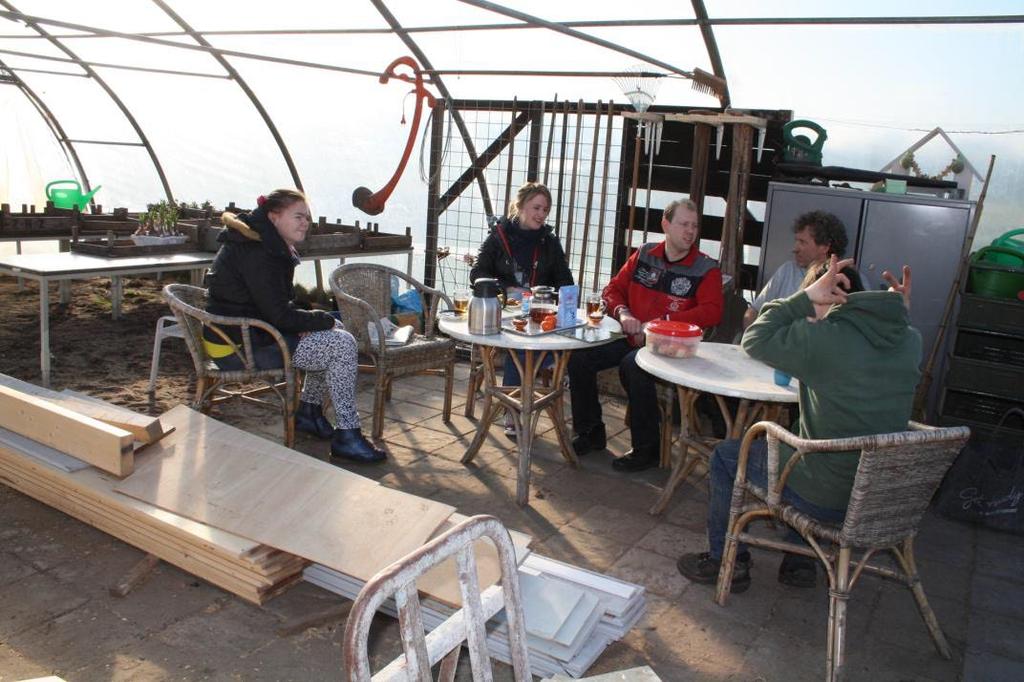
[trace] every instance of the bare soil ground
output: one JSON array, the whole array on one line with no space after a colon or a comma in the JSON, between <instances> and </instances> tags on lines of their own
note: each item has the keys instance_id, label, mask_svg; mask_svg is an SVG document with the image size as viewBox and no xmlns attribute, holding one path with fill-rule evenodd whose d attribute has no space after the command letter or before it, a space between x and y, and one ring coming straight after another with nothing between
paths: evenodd
<instances>
[{"instance_id":1,"label":"bare soil ground","mask_svg":"<svg viewBox=\"0 0 1024 682\"><path fill-rule=\"evenodd\" d=\"M161 360L161 369L154 402L150 402L147 389L155 325L158 317L171 313L161 297L161 287L171 279L159 282L149 279L125 279L121 320L111 320L110 282L102 279L73 282L71 304L60 304L55 284L51 292L50 325L52 369L51 384L54 389L72 388L142 412L158 414L181 402L190 402L193 385L191 361L183 342L173 339L165 340ZM34 383L40 383L39 295L37 283L28 281L21 287L10 277L0 280L0 296L4 312L0 319L0 372Z\"/></svg>"}]
</instances>

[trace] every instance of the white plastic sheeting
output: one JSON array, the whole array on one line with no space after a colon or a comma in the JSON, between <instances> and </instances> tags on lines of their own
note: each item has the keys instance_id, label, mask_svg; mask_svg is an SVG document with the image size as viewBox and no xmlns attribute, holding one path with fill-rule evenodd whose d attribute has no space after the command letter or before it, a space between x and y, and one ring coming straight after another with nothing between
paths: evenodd
<instances>
[{"instance_id":1,"label":"white plastic sheeting","mask_svg":"<svg viewBox=\"0 0 1024 682\"><path fill-rule=\"evenodd\" d=\"M1024 66L1024 31L1020 22L985 24L811 25L715 25L714 30L735 107L793 109L795 116L815 119L829 130L824 163L877 169L936 125L944 127L976 167L983 170L991 153L999 156L980 236L985 237L1019 225L1022 205L1018 190L1024 157L1024 120L1018 75ZM351 70L379 73L394 57L412 53L370 0L331 1L166 0L168 6L215 47L247 55L225 57L257 95L279 131L318 214L348 221L367 218L351 207L351 190L360 185L379 190L396 168L409 129L399 124L403 111L410 119L413 102L404 83L379 84L374 76L345 72ZM157 2L123 0L88 3L65 0L15 0L10 5L25 14L107 31L143 34L171 45L95 35L51 24L42 26L93 68L123 102L151 144L177 200L248 203L272 187L293 184L282 154L250 100L212 56L197 47ZM616 71L637 63L636 58L542 28L433 30L437 26L515 25L519 21L457 0L384 0L383 4L426 55L456 99L625 99L610 78L460 75L451 71ZM145 148L92 142L141 142L132 125L108 95L60 50L23 23L0 17L0 62L13 70L53 112L75 145L92 185L103 184L97 202L138 209L165 196L157 173ZM77 176L53 136L15 85L0 84L0 202L42 204L45 181ZM706 0L710 18L1005 15L1020 13L1020 2L887 1L821 2ZM594 27L580 25L576 30L622 45L685 70L713 70L699 30L695 25ZM631 3L572 0L509 0L499 4L552 21L639 20L693 20L691 4L665 0ZM420 145L379 221L384 229L411 228L422 243L427 193L418 172ZM717 107L717 99L693 91L685 78L669 78L659 91L658 104ZM950 161L951 151L932 144L916 156L923 170L935 173ZM355 33L236 33L232 32L361 29ZM129 71L117 65L190 72L198 75ZM259 56L290 60L307 65L271 63Z\"/></svg>"}]
</instances>

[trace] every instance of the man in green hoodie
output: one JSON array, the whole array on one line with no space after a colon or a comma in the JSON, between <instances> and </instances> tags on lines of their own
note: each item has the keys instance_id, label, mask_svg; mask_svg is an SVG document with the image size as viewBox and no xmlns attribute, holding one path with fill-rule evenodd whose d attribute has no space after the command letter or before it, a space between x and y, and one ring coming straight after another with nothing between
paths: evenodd
<instances>
[{"instance_id":1,"label":"man in green hoodie","mask_svg":"<svg viewBox=\"0 0 1024 682\"><path fill-rule=\"evenodd\" d=\"M741 339L743 348L751 356L800 380L798 436L807 439L831 439L907 430L913 398L920 374L921 336L909 323L910 270L904 266L902 283L886 271L883 276L891 286L889 291L851 291L851 279L842 272L854 263L832 257L825 273L802 292L768 303ZM782 495L798 509L827 522L842 522L859 460L859 451L805 456L792 471ZM720 442L711 458L710 508L708 522L709 552L683 555L676 564L680 572L693 582L713 584L717 579L729 517L732 489L736 474L740 440ZM815 565L812 559L787 553L779 572L779 582L797 586L814 586ZM766 440L751 444L746 475L754 484L765 485ZM738 551L731 592L743 592L750 584L750 555L743 545ZM782 445L780 465L784 466L793 450Z\"/></svg>"}]
</instances>

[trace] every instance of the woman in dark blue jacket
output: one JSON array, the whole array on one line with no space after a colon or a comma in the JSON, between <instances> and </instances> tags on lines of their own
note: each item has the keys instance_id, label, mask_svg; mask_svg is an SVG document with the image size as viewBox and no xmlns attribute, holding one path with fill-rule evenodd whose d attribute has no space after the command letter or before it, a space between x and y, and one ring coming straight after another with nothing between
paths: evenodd
<instances>
[{"instance_id":1,"label":"woman in dark blue jacket","mask_svg":"<svg viewBox=\"0 0 1024 682\"><path fill-rule=\"evenodd\" d=\"M470 282L482 277L497 278L508 298L521 297L522 292L535 286L550 286L556 289L564 285L572 285L574 281L559 239L545 222L552 206L552 196L547 187L539 182L529 182L521 186L506 218L499 220L486 240L481 244L470 275ZM502 382L504 386L519 386L522 378L510 354L505 361ZM515 428L507 414L504 433L511 438L515 438Z\"/></svg>"},{"instance_id":2,"label":"woman in dark blue jacket","mask_svg":"<svg viewBox=\"0 0 1024 682\"><path fill-rule=\"evenodd\" d=\"M387 456L363 436L355 403L355 391L358 361L356 341L333 316L325 312L298 309L292 301L294 269L300 260L294 247L304 240L310 225L310 213L306 197L298 190L280 189L258 199L258 209L246 214L223 213L222 221L227 227L219 237L222 243L207 278L210 300L207 311L217 315L258 318L275 327L284 337L291 351L294 366L307 372L295 421L295 428L331 440L331 456L362 462L382 461ZM203 340L207 351L221 369L241 369L242 361L229 345L208 330ZM255 359L258 367L280 367L283 362L278 345L265 333L252 329ZM326 392L331 396L337 422L334 426L324 417L321 406Z\"/></svg>"}]
</instances>

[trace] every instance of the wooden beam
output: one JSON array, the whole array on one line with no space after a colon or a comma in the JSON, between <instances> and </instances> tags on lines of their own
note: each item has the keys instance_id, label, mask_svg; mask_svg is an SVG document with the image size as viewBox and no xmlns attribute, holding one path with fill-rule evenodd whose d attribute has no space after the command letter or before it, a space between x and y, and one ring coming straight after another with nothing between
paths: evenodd
<instances>
[{"instance_id":1,"label":"wooden beam","mask_svg":"<svg viewBox=\"0 0 1024 682\"><path fill-rule=\"evenodd\" d=\"M124 598L128 594L136 587L144 582L151 574L153 570L160 562L160 558L153 554L147 553L144 558L135 565L116 586L111 586L108 591L111 596L117 598Z\"/></svg>"},{"instance_id":2,"label":"wooden beam","mask_svg":"<svg viewBox=\"0 0 1024 682\"><path fill-rule=\"evenodd\" d=\"M159 418L141 414L126 408L111 404L87 394L66 389L60 392L17 379L0 373L0 385L47 401L73 411L83 416L92 418L131 433L136 441L147 444L157 441L166 434L160 423Z\"/></svg>"},{"instance_id":3,"label":"wooden beam","mask_svg":"<svg viewBox=\"0 0 1024 682\"><path fill-rule=\"evenodd\" d=\"M134 466L133 445L133 435L127 431L79 414L65 407L53 404L43 399L0 385L0 426L9 430L56 449L118 476L126 476L132 473Z\"/></svg>"}]
</instances>

